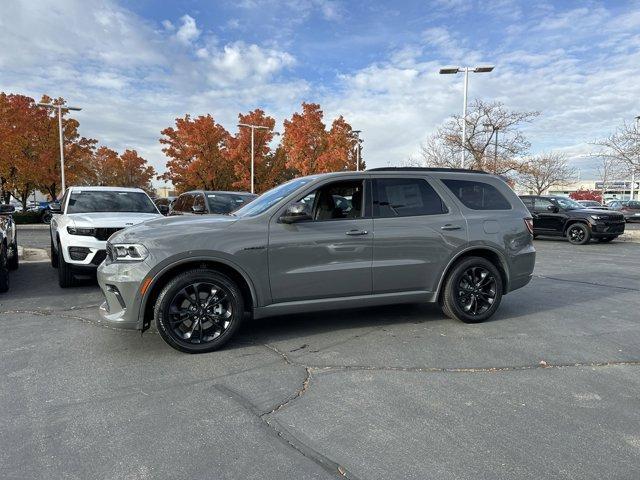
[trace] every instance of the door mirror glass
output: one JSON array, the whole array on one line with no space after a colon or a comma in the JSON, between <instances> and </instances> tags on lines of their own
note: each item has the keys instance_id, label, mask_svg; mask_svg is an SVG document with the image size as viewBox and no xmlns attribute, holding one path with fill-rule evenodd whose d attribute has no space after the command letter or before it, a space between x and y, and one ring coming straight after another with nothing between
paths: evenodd
<instances>
[{"instance_id":1,"label":"door mirror glass","mask_svg":"<svg viewBox=\"0 0 640 480\"><path fill-rule=\"evenodd\" d=\"M10 214L14 212L16 210L15 209L14 205L8 204L0 204L0 214Z\"/></svg>"},{"instance_id":2,"label":"door mirror glass","mask_svg":"<svg viewBox=\"0 0 640 480\"><path fill-rule=\"evenodd\" d=\"M286 210L280 218L280 222L283 223L290 224L303 221L307 221L312 219L308 212L308 206L304 203L300 202L296 202L289 205Z\"/></svg>"},{"instance_id":3,"label":"door mirror glass","mask_svg":"<svg viewBox=\"0 0 640 480\"><path fill-rule=\"evenodd\" d=\"M49 205L49 209L50 209L52 213L62 213L62 211L61 204L58 202L51 202Z\"/></svg>"},{"instance_id":4,"label":"door mirror glass","mask_svg":"<svg viewBox=\"0 0 640 480\"><path fill-rule=\"evenodd\" d=\"M547 210L551 212L556 213L560 210L559 209L557 206L553 205L549 205L547 208Z\"/></svg>"}]
</instances>

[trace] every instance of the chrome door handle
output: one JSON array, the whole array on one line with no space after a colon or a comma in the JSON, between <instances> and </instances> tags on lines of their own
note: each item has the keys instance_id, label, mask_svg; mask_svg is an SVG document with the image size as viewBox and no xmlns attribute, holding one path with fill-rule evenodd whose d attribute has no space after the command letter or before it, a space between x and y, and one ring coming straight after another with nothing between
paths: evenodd
<instances>
[{"instance_id":1,"label":"chrome door handle","mask_svg":"<svg viewBox=\"0 0 640 480\"><path fill-rule=\"evenodd\" d=\"M363 235L367 235L368 233L368 231L364 230L351 230L346 232L346 235L355 236Z\"/></svg>"},{"instance_id":2,"label":"chrome door handle","mask_svg":"<svg viewBox=\"0 0 640 480\"><path fill-rule=\"evenodd\" d=\"M456 225L447 224L443 226L442 225L441 230L448 231L461 230L462 228L461 226L457 225Z\"/></svg>"}]
</instances>

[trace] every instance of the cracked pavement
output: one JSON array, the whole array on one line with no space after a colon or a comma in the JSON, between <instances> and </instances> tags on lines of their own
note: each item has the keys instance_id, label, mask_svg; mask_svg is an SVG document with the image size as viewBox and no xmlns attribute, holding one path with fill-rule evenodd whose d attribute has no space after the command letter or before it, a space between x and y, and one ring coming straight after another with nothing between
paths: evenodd
<instances>
[{"instance_id":1,"label":"cracked pavement","mask_svg":"<svg viewBox=\"0 0 640 480\"><path fill-rule=\"evenodd\" d=\"M89 277L85 286L62 291L57 287L54 270L46 263L25 263L12 277L12 291L0 297L0 438L0 478L144 479L151 478L279 479L334 478L370 479L639 478L640 462L640 244L626 243L575 247L558 240L537 240L538 262L532 284L505 297L497 316L485 324L467 325L446 319L435 305L410 305L291 316L246 322L234 341L224 350L204 355L185 355L171 349L153 332L141 334L102 327L96 320L100 291Z\"/></svg>"}]
</instances>

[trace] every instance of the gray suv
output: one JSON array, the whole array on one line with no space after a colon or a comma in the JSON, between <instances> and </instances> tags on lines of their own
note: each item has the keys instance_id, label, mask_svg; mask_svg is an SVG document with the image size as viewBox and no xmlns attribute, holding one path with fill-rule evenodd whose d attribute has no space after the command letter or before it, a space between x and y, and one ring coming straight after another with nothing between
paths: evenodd
<instances>
[{"instance_id":1,"label":"gray suv","mask_svg":"<svg viewBox=\"0 0 640 480\"><path fill-rule=\"evenodd\" d=\"M516 194L500 178L480 172L446 169L383 168L359 172L342 172L298 178L274 188L228 216L177 216L151 220L113 234L107 244L107 258L98 269L98 280L106 298L100 309L102 319L114 327L146 330L154 319L160 335L170 346L188 353L213 351L233 337L247 313L256 318L293 313L396 303L439 302L447 316L466 322L480 322L494 315L503 295L529 283L535 262L530 214Z\"/></svg>"}]
</instances>

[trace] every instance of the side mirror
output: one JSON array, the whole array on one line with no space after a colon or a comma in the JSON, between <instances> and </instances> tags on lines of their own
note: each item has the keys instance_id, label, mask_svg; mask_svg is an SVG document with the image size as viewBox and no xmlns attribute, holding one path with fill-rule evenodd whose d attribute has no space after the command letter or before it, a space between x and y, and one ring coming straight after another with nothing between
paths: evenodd
<instances>
[{"instance_id":1,"label":"side mirror","mask_svg":"<svg viewBox=\"0 0 640 480\"><path fill-rule=\"evenodd\" d=\"M58 202L52 202L49 204L49 208L52 213L57 214L62 213L62 208L60 203Z\"/></svg>"},{"instance_id":2,"label":"side mirror","mask_svg":"<svg viewBox=\"0 0 640 480\"><path fill-rule=\"evenodd\" d=\"M307 212L307 207L304 203L300 202L296 202L289 205L286 210L283 214L279 219L280 223L290 224L298 222L312 220L312 218Z\"/></svg>"},{"instance_id":3,"label":"side mirror","mask_svg":"<svg viewBox=\"0 0 640 480\"><path fill-rule=\"evenodd\" d=\"M195 205L191 207L192 212L195 214L202 214L206 213L204 206L200 205Z\"/></svg>"},{"instance_id":4,"label":"side mirror","mask_svg":"<svg viewBox=\"0 0 640 480\"><path fill-rule=\"evenodd\" d=\"M157 207L161 214L166 216L169 212L169 207L166 205L158 205Z\"/></svg>"},{"instance_id":5,"label":"side mirror","mask_svg":"<svg viewBox=\"0 0 640 480\"><path fill-rule=\"evenodd\" d=\"M10 204L0 204L0 214L4 215L8 215L12 214L15 210L15 206Z\"/></svg>"},{"instance_id":6,"label":"side mirror","mask_svg":"<svg viewBox=\"0 0 640 480\"><path fill-rule=\"evenodd\" d=\"M559 209L557 206L553 205L549 205L547 208L547 210L554 213L558 213Z\"/></svg>"}]
</instances>

